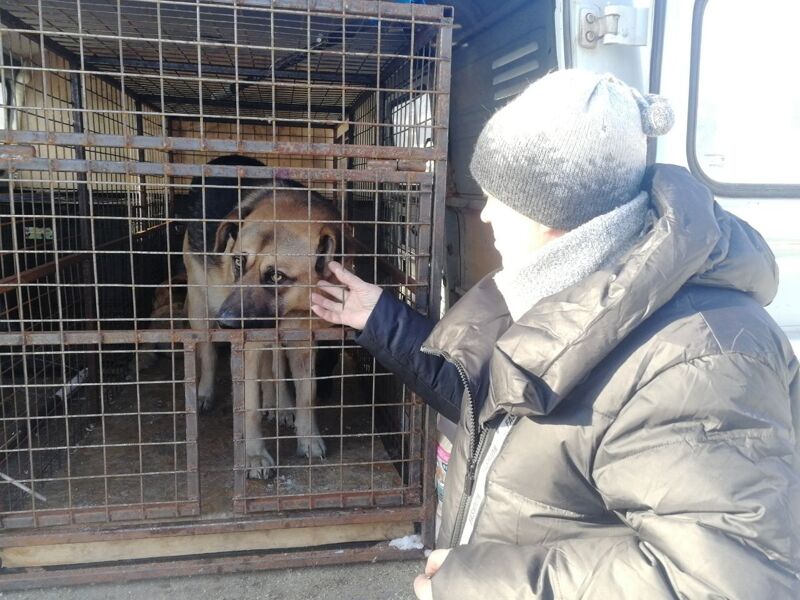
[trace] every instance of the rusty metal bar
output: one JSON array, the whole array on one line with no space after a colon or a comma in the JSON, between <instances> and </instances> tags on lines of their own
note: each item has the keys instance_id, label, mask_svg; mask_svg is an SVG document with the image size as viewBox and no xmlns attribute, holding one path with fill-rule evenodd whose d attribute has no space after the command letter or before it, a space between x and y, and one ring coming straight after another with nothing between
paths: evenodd
<instances>
[{"instance_id":1,"label":"rusty metal bar","mask_svg":"<svg viewBox=\"0 0 800 600\"><path fill-rule=\"evenodd\" d=\"M321 113L338 115L342 111L338 106L310 105L279 103L246 101L239 99L238 104L240 109L256 109L262 111L287 112L297 112L304 113L308 112L315 113ZM198 102L199 98L167 96L164 100L164 105L158 104L164 111L169 105L194 105ZM231 101L211 98L203 98L204 106L231 108ZM160 103L161 99L157 96L143 95L141 99L153 103ZM204 73L207 67L203 67Z\"/></svg>"},{"instance_id":2,"label":"rusty metal bar","mask_svg":"<svg viewBox=\"0 0 800 600\"><path fill-rule=\"evenodd\" d=\"M407 148L392 146L351 145L280 141L274 142L226 139L206 139L183 137L104 135L92 133L69 133L30 131L0 130L0 143L17 144L40 144L99 147L150 149L166 151L273 154L324 157L342 157L411 160L424 161L446 159L446 155L434 148ZM408 164L409 169L401 168L407 163L399 163L397 170L413 172L417 170L416 165ZM31 160L34 156L19 156L16 160ZM0 160L9 160L1 156Z\"/></svg>"},{"instance_id":3,"label":"rusty metal bar","mask_svg":"<svg viewBox=\"0 0 800 600\"><path fill-rule=\"evenodd\" d=\"M31 528L67 526L74 525L84 526L100 524L110 521L129 521L158 520L199 515L199 505L197 500L144 503L131 505L112 505L86 508L74 507L67 509L48 509L39 507L36 511L24 511L10 514L0 518L0 523L8 536L12 536L15 529L27 530ZM41 536L35 535L32 541L38 544Z\"/></svg>"},{"instance_id":4,"label":"rusty metal bar","mask_svg":"<svg viewBox=\"0 0 800 600\"><path fill-rule=\"evenodd\" d=\"M355 331L332 327L312 330L305 329L259 329L242 331L225 329L212 329L205 331L187 329L165 330L154 329L144 330L66 331L62 334L57 332L39 332L35 331L2 333L0 337L0 346L37 345L45 345L60 344L63 339L64 345L146 343L169 342L184 343L209 341L229 343L238 340L265 342L274 342L278 340L293 341L329 341L352 340L355 336Z\"/></svg>"},{"instance_id":5,"label":"rusty metal bar","mask_svg":"<svg viewBox=\"0 0 800 600\"><path fill-rule=\"evenodd\" d=\"M92 223L90 219L92 212L86 173L79 173L77 177L77 190L79 215L85 217L79 221L80 242L79 248L84 251L91 249L93 245L93 238ZM84 114L80 110L84 103L84 89L80 74L74 71L70 76L71 94L71 103L74 110L73 115L73 131L79 135L85 132ZM90 323L96 319L98 308L95 304L93 290L89 288L82 288L81 293L83 297L84 317ZM95 282L95 272L92 264L88 261L80 261L82 277L81 282L90 285ZM92 354L87 357L88 363L88 377L90 382L98 381L99 365L99 355ZM96 411L101 401L97 389L93 388L89 391L92 408ZM76 159L85 160L85 148L78 146L74 147ZM57 258L52 265L54 270L59 267ZM17 273L18 281L22 274ZM70 63L73 68L76 63Z\"/></svg>"},{"instance_id":6,"label":"rusty metal bar","mask_svg":"<svg viewBox=\"0 0 800 600\"><path fill-rule=\"evenodd\" d=\"M159 71L159 64L165 70L192 73L197 73L197 65L191 62L151 61L126 58L91 56L86 62L89 67L95 68L107 66L130 69L150 69L154 71ZM306 72L287 69L276 69L274 73L277 79L306 80ZM203 73L232 76L234 71L229 67L214 65L202 65ZM240 77L262 77L270 75L270 70L240 67L238 72ZM341 82L341 77L337 74L320 72L315 74L315 80L336 83ZM355 75L351 75L348 79L352 84L367 86L374 85L374 78ZM141 95L140 97L143 101L161 104L160 96ZM165 99L171 103L181 102L171 97ZM193 99L192 104L196 103L198 99ZM287 108L281 110L293 110ZM230 105L229 101L226 106Z\"/></svg>"},{"instance_id":7,"label":"rusty metal bar","mask_svg":"<svg viewBox=\"0 0 800 600\"><path fill-rule=\"evenodd\" d=\"M136 130L137 136L144 137L144 125L142 101L138 98L135 102L135 112ZM139 178L139 194L143 206L146 204L147 196L146 177L142 174ZM140 162L146 162L145 150L142 148L137 148L137 160Z\"/></svg>"},{"instance_id":8,"label":"rusty metal bar","mask_svg":"<svg viewBox=\"0 0 800 600\"><path fill-rule=\"evenodd\" d=\"M206 6L226 5L257 8L268 8L276 11L299 11L306 14L312 7L315 14L322 14L331 13L331 16L359 16L380 17L387 20L398 18L407 21L412 13L417 20L429 19L433 23L438 25L442 23L452 11L451 7L432 5L421 5L417 4L406 6L393 4L388 2L376 2L372 0L313 0L313 5L307 0L214 0L213 4L205 0L197 3ZM157 3L159 0L143 0L148 3Z\"/></svg>"},{"instance_id":9,"label":"rusty metal bar","mask_svg":"<svg viewBox=\"0 0 800 600\"><path fill-rule=\"evenodd\" d=\"M419 237L419 247L423 250L423 254L417 257L417 275L420 280L427 282L431 281L431 273L433 265L435 249L433 246L433 227L420 227L418 235ZM434 212L434 190L432 185L422 185L419 201L420 220L423 215L432 219ZM434 299L431 294L425 295L416 294L416 298L419 309L424 313L430 315L430 304Z\"/></svg>"},{"instance_id":10,"label":"rusty metal bar","mask_svg":"<svg viewBox=\"0 0 800 600\"><path fill-rule=\"evenodd\" d=\"M79 210L79 215L86 218L79 220L80 238L80 250L89 250L92 246L92 234L90 228L91 209L87 183L86 173L78 173L77 178L77 190ZM76 110L73 114L73 126L75 133L82 134L85 130L83 115L80 111L83 104L83 89L80 73L72 73L70 77L71 86L72 104ZM87 289L84 294L85 315L88 320L94 320L94 304L91 292ZM92 283L94 279L90 263L82 262L83 282ZM76 159L80 161L85 160L85 149L81 146L74 146Z\"/></svg>"},{"instance_id":11,"label":"rusty metal bar","mask_svg":"<svg viewBox=\"0 0 800 600\"><path fill-rule=\"evenodd\" d=\"M350 491L323 493L313 493L277 496L256 497L240 499L240 505L244 513L251 514L257 512L273 512L291 510L350 509L356 508L361 509L376 507L399 507L405 504L419 504L420 498L418 493L410 492L405 487L392 490Z\"/></svg>"},{"instance_id":12,"label":"rusty metal bar","mask_svg":"<svg viewBox=\"0 0 800 600\"><path fill-rule=\"evenodd\" d=\"M200 498L198 452L197 393L196 386L197 382L196 371L196 343L185 343L184 348L184 384L183 388L185 396L186 430L185 436L186 450L186 474L187 500L197 502L197 514L200 510Z\"/></svg>"},{"instance_id":13,"label":"rusty metal bar","mask_svg":"<svg viewBox=\"0 0 800 600\"><path fill-rule=\"evenodd\" d=\"M246 448L245 399L244 395L245 379L248 375L245 371L245 356L246 346L240 334L237 340L232 340L230 364L231 374L231 382L233 389L232 407L233 415L233 437L234 451L232 468L234 481L233 498L233 512L240 515L247 514L246 491ZM258 374L249 374L250 378L256 378ZM276 332L275 340L279 339Z\"/></svg>"},{"instance_id":14,"label":"rusty metal bar","mask_svg":"<svg viewBox=\"0 0 800 600\"><path fill-rule=\"evenodd\" d=\"M264 167L216 165L172 164L141 163L89 160L52 159L39 158L12 162L10 166L17 170L23 170L57 172L75 172L184 177L204 176L213 177L270 178L323 181L328 182L345 181L374 182L376 176L372 172L360 170L349 171L333 169L286 167ZM426 183L432 181L433 175L429 173L405 172L382 172L380 180L390 183Z\"/></svg>"},{"instance_id":15,"label":"rusty metal bar","mask_svg":"<svg viewBox=\"0 0 800 600\"><path fill-rule=\"evenodd\" d=\"M439 318L444 300L441 293L443 270L446 263L445 234L447 159L434 161L434 174L435 172L431 258L430 291L430 307L429 316L434 319ZM445 129L433 131L434 143L446 157L448 149L448 135L442 132L448 130L450 106L450 89L452 50L452 28L443 27L438 42L437 53L442 60L436 64L435 81L437 90L443 93L435 98L434 121ZM434 482L436 447L436 416L433 410L426 408L425 429L427 433L424 456L423 489L423 502L427 512L422 528L423 543L433 548L435 540L435 513L437 500Z\"/></svg>"}]
</instances>

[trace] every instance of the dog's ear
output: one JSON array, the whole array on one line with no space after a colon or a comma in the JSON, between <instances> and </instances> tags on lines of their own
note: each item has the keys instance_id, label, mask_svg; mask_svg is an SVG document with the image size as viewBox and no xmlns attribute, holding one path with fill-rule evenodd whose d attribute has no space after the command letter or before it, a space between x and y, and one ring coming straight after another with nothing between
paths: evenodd
<instances>
[{"instance_id":1,"label":"dog's ear","mask_svg":"<svg viewBox=\"0 0 800 600\"><path fill-rule=\"evenodd\" d=\"M248 203L231 211L219 225L216 232L213 251L216 253L221 253L225 252L231 239L234 243L238 237L240 224L246 219L253 210L252 204Z\"/></svg>"},{"instance_id":2,"label":"dog's ear","mask_svg":"<svg viewBox=\"0 0 800 600\"><path fill-rule=\"evenodd\" d=\"M236 241L239 231L239 221L238 214L230 213L225 220L221 222L217 229L215 239L213 250L214 253L221 253L225 252L230 240Z\"/></svg>"},{"instance_id":3,"label":"dog's ear","mask_svg":"<svg viewBox=\"0 0 800 600\"><path fill-rule=\"evenodd\" d=\"M335 257L335 253L337 248L336 233L331 227L326 225L320 231L318 247L316 252L317 258L315 265L315 269L317 273L321 278L325 279L331 276L331 272L329 268L329 264Z\"/></svg>"}]
</instances>

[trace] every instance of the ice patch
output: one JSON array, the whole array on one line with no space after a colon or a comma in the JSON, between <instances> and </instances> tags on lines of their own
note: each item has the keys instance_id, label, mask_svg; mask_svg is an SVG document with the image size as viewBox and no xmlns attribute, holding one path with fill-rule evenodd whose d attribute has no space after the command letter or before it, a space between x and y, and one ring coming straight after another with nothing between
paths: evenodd
<instances>
[{"instance_id":1,"label":"ice patch","mask_svg":"<svg viewBox=\"0 0 800 600\"><path fill-rule=\"evenodd\" d=\"M403 551L416 550L424 548L420 535L414 534L415 535L410 535L400 538L394 539L389 542L389 546L397 549Z\"/></svg>"}]
</instances>

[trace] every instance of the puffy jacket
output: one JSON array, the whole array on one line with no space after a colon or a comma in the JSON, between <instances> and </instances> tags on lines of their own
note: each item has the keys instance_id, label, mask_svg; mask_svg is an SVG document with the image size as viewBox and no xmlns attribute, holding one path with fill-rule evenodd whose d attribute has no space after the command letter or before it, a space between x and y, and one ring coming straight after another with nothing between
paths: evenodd
<instances>
[{"instance_id":1,"label":"puffy jacket","mask_svg":"<svg viewBox=\"0 0 800 600\"><path fill-rule=\"evenodd\" d=\"M763 308L777 292L777 269L771 252L756 231L715 205L710 192L679 167L660 165L652 169L647 185L654 211L652 227L618 263L537 304L515 324L490 276L467 293L422 342L432 326L386 294L358 339L423 395L434 407L456 417L454 394L463 391L458 430L447 475L443 519L437 546L454 548L432 581L434 599L533 598L651 599L656 598L800 598L800 451L797 433L800 417L799 365L785 336ZM391 322L407 331L401 337L385 334Z\"/></svg>"}]
</instances>

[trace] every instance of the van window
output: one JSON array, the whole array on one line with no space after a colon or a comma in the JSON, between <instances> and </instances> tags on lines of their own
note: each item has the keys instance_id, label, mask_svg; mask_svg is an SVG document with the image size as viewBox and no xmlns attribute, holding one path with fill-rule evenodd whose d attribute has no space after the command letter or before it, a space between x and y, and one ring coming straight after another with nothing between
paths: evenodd
<instances>
[{"instance_id":1,"label":"van window","mask_svg":"<svg viewBox=\"0 0 800 600\"><path fill-rule=\"evenodd\" d=\"M695 150L696 163L708 179L724 184L758 184L789 185L800 184L800 171L797 167L797 145L800 138L800 88L793 63L795 29L800 19L800 4L794 0L766 0L756 3L749 0L701 0L705 8L700 17L699 68L697 79Z\"/></svg>"}]
</instances>

